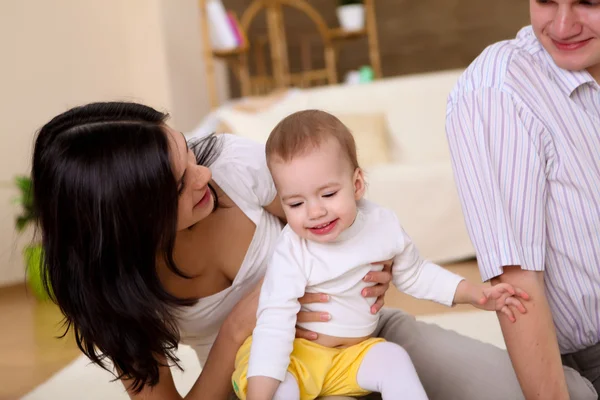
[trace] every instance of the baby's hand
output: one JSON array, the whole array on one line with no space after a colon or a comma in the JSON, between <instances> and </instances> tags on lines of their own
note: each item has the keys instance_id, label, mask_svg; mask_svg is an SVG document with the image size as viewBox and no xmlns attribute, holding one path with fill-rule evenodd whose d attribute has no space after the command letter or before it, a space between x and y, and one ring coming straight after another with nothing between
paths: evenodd
<instances>
[{"instance_id":1,"label":"baby's hand","mask_svg":"<svg viewBox=\"0 0 600 400\"><path fill-rule=\"evenodd\" d=\"M523 314L527 312L522 300L528 300L529 296L526 292L507 283L502 283L489 287L482 287L481 295L473 304L474 306L485 310L501 312L507 316L512 323L516 321L512 308Z\"/></svg>"}]
</instances>

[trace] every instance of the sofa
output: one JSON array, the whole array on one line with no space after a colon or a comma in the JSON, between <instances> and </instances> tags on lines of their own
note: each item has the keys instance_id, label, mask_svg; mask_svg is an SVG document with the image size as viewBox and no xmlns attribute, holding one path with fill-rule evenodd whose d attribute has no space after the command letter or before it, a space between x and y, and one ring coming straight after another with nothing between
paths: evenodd
<instances>
[{"instance_id":1,"label":"sofa","mask_svg":"<svg viewBox=\"0 0 600 400\"><path fill-rule=\"evenodd\" d=\"M285 116L299 110L312 108L325 110L337 116L349 127L356 139L359 161L365 170L368 188L366 197L394 211L424 257L438 263L446 263L473 257L475 252L466 231L461 208L455 187L444 127L446 99L462 71L450 70L440 72L412 75L383 79L367 84L329 86L307 89L293 89L274 95L267 99L244 99L226 104L210 114L190 135L200 136L215 130L226 131L264 143L273 127Z\"/></svg>"}]
</instances>

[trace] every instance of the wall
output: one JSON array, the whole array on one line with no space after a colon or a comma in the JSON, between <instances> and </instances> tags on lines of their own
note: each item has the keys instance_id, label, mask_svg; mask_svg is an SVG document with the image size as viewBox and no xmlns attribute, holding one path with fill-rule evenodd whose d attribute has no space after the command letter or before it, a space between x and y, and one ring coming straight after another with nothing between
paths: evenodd
<instances>
[{"instance_id":1,"label":"wall","mask_svg":"<svg viewBox=\"0 0 600 400\"><path fill-rule=\"evenodd\" d=\"M24 274L20 250L29 237L18 238L14 231L14 216L17 210L10 202L16 193L12 186L14 175L28 173L34 132L53 116L73 106L87 102L120 99L141 102L172 113L172 125L181 130L191 130L208 111L208 99L203 90L204 84L196 0L102 0L62 0L50 1L21 0L0 2L0 47L3 51L0 66L0 119L3 123L0 132L0 285L22 282ZM223 85L223 95L227 88Z\"/></svg>"},{"instance_id":2,"label":"wall","mask_svg":"<svg viewBox=\"0 0 600 400\"><path fill-rule=\"evenodd\" d=\"M182 131L188 131L194 128L210 107L208 94L205 92L206 84L205 70L202 49L201 33L199 14L199 2L195 0L161 0L161 14L165 43L166 57L171 96L171 111L173 115L173 123ZM217 61L215 65L218 94L221 101L226 101L229 92L228 81L225 64Z\"/></svg>"}]
</instances>

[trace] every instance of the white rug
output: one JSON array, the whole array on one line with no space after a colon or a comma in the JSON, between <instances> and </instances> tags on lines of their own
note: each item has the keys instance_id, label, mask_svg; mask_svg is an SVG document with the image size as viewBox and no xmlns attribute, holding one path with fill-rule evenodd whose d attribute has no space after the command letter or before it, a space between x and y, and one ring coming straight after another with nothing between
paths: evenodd
<instances>
[{"instance_id":1,"label":"white rug","mask_svg":"<svg viewBox=\"0 0 600 400\"><path fill-rule=\"evenodd\" d=\"M82 399L91 400L121 399L125 400L129 398L124 391L123 386L118 382L110 382L113 378L111 374L94 365L90 364L87 358L81 356L50 379L25 396L21 400L78 400ZM422 321L435 323L445 328L450 329L490 344L505 348L501 331L495 313L480 311L456 313L419 317ZM193 350L186 346L180 346L178 356L181 360L185 370L184 374L176 368L172 370L176 386L180 393L187 393L195 381L200 372L200 365Z\"/></svg>"}]
</instances>

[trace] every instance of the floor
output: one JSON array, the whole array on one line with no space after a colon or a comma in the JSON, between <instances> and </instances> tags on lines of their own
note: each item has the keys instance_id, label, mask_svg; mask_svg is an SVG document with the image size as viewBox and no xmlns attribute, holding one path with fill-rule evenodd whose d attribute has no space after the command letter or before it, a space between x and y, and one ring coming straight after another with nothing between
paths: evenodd
<instances>
[{"instance_id":1,"label":"floor","mask_svg":"<svg viewBox=\"0 0 600 400\"><path fill-rule=\"evenodd\" d=\"M80 354L73 337L69 335L61 339L56 338L62 334L60 311L52 303L39 303L28 295L24 286L15 286L8 288L0 288L0 326L11 327L0 331L0 400L13 400L18 398L46 380L73 360ZM428 302L414 299L391 288L386 295L386 306L399 307L415 315L435 314L468 310L472 307L461 305L451 308ZM446 266L451 270L474 282L481 281L474 260Z\"/></svg>"}]
</instances>

